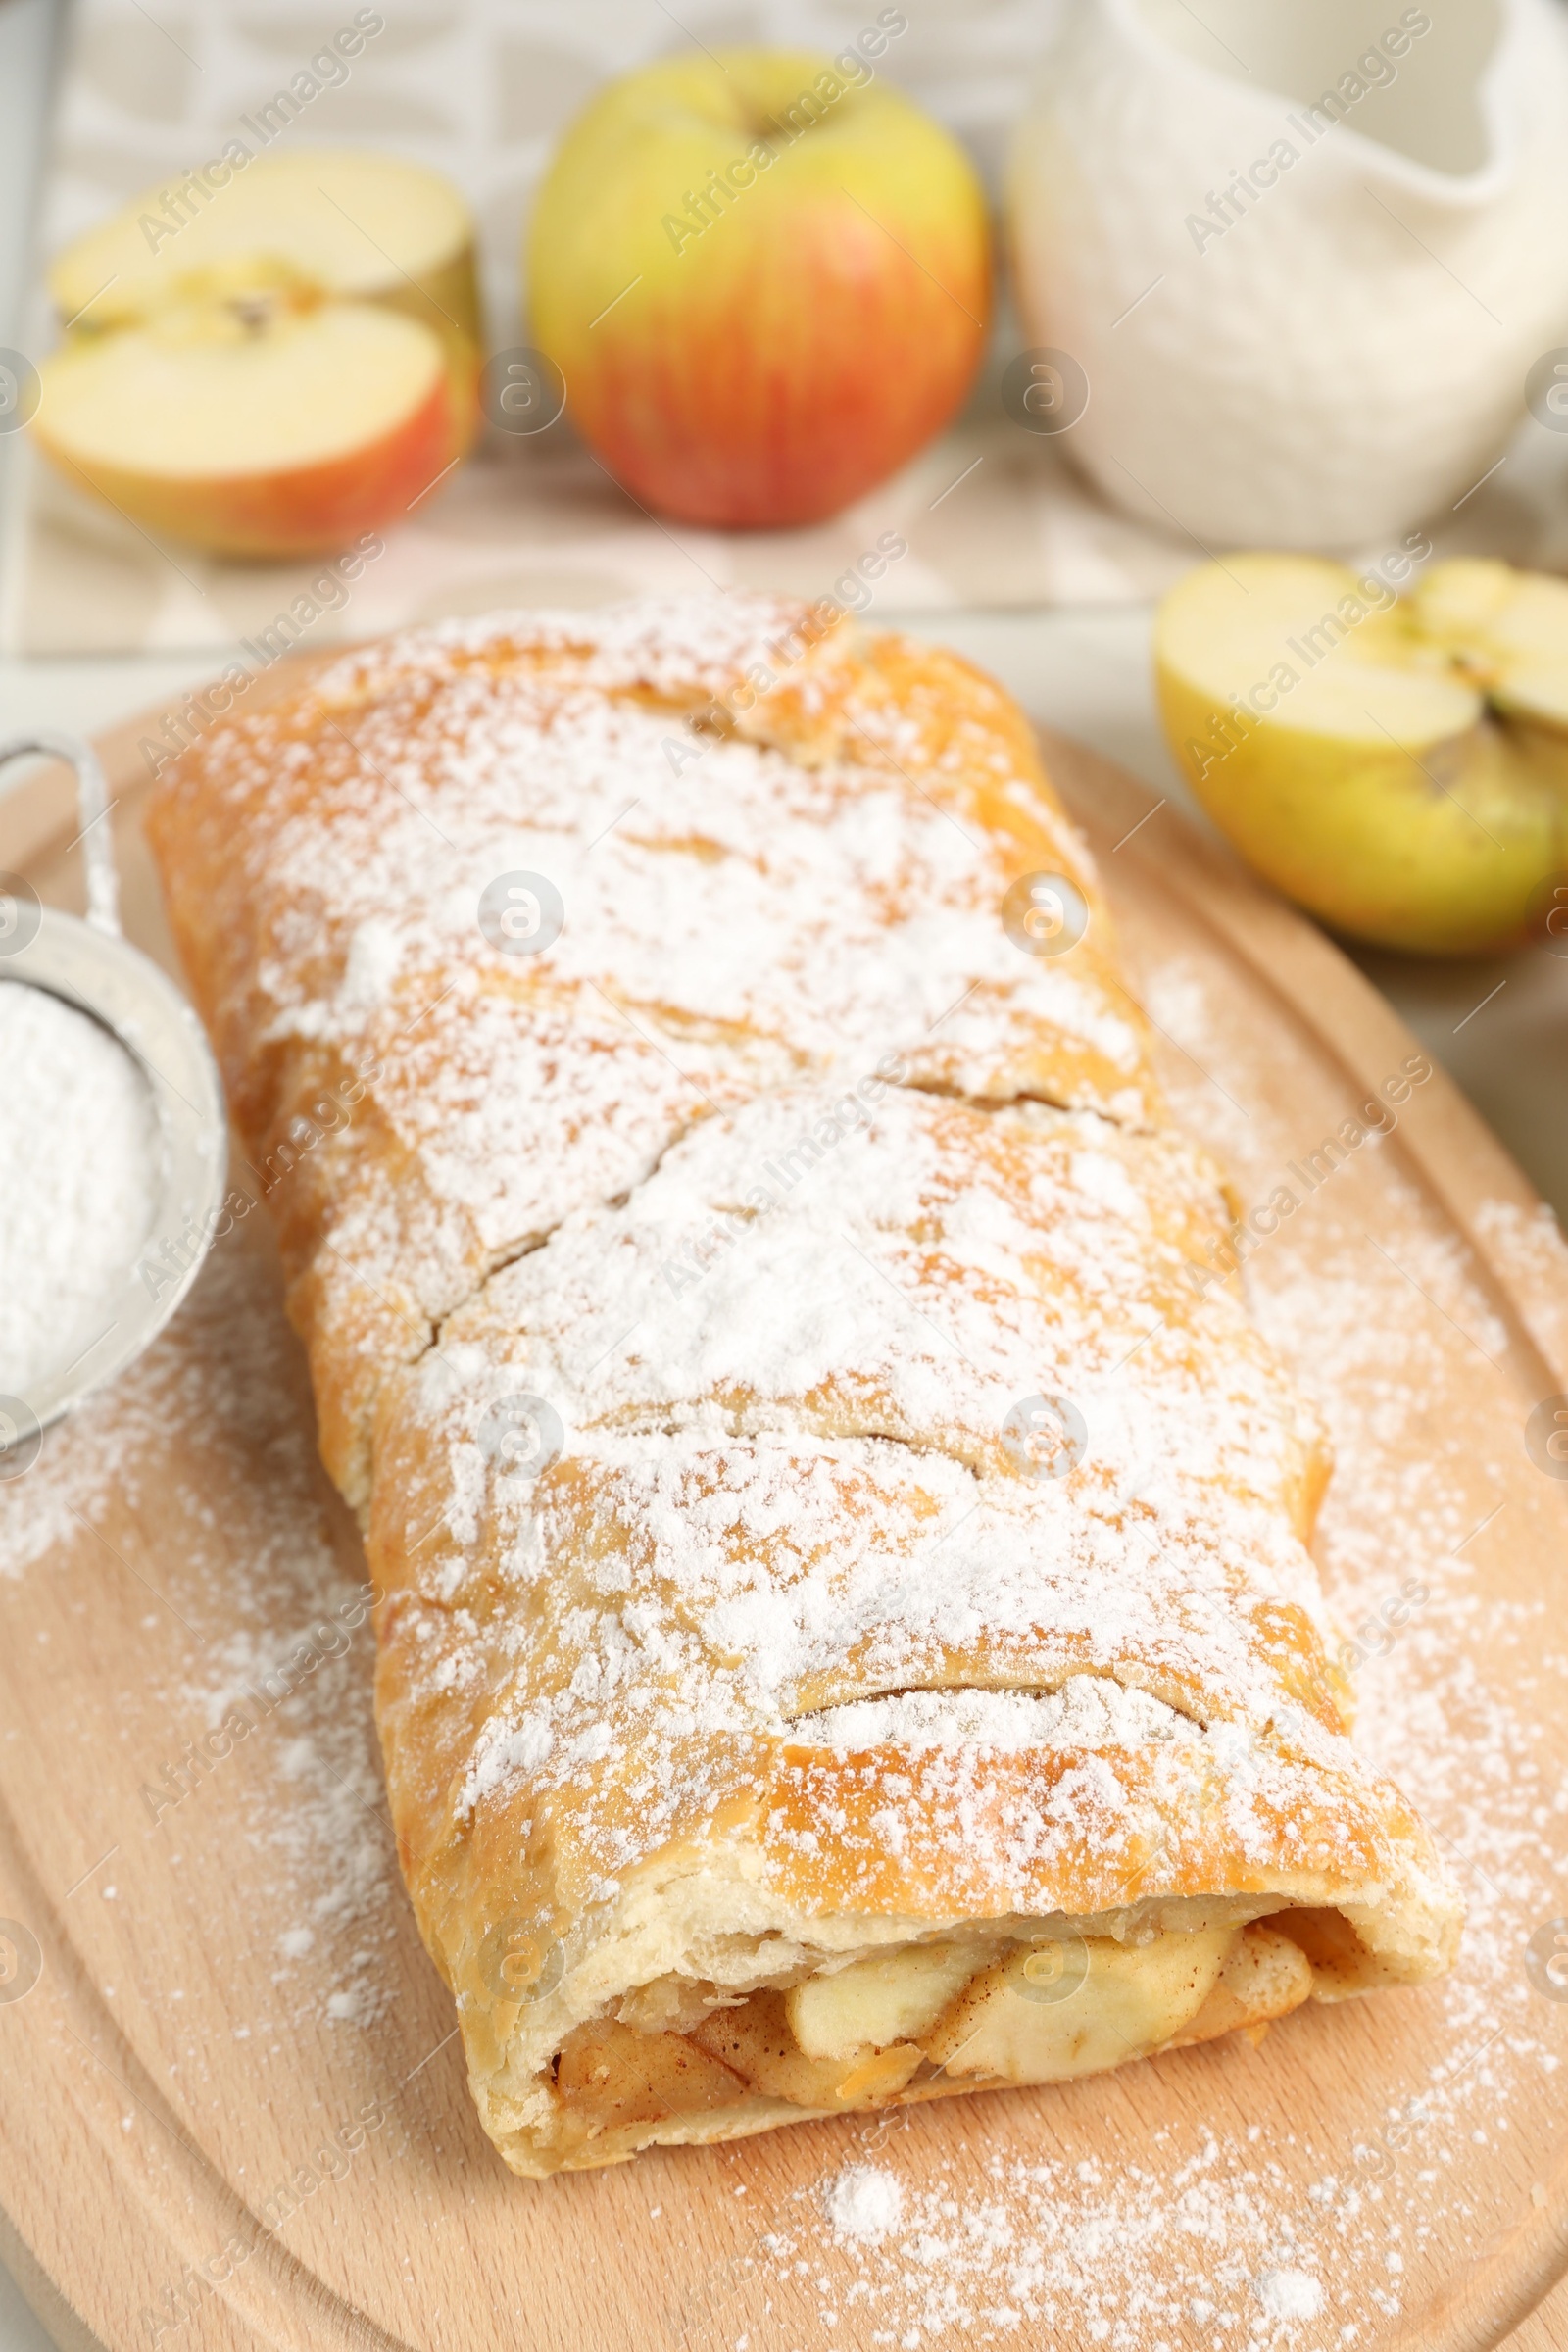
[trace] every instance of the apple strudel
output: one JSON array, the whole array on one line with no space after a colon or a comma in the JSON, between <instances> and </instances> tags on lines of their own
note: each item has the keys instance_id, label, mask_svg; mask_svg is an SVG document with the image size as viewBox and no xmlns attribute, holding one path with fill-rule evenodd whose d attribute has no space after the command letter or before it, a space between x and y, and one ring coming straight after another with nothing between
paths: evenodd
<instances>
[{"instance_id":1,"label":"apple strudel","mask_svg":"<svg viewBox=\"0 0 1568 2352\"><path fill-rule=\"evenodd\" d=\"M1228 1285L1188 1278L1232 1221L1217 1169L1167 1118L1095 873L1014 705L956 658L778 600L739 596L443 625L345 657L288 701L215 730L161 780L150 825L176 934L253 1161L267 1170L329 1468L362 1517L379 1599L377 1709L402 1862L424 1940L455 1994L478 2112L508 2163L534 2176L816 2115L1093 2072L1446 1968L1459 1934L1459 1901L1419 1818L1356 1753L1308 1544L1329 1465L1321 1431Z\"/></svg>"}]
</instances>

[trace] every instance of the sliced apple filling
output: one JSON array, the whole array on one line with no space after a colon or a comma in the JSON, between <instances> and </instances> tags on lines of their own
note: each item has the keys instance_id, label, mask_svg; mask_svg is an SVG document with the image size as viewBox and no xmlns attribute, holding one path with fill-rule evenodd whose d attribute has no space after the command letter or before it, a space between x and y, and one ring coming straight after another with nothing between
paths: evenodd
<instances>
[{"instance_id":1,"label":"sliced apple filling","mask_svg":"<svg viewBox=\"0 0 1568 2352\"><path fill-rule=\"evenodd\" d=\"M1043 1933L1031 1940L956 1939L906 1945L731 2001L714 1991L711 2006L683 2032L648 2030L607 2017L579 2025L563 2045L556 2073L556 2097L594 2132L762 2100L821 2113L866 2108L986 2083L1034 2084L1072 2080L1155 2052L1244 2030L1254 2039L1312 1991L1314 1968L1301 1944L1268 1921L1156 1934L1144 1943Z\"/></svg>"}]
</instances>

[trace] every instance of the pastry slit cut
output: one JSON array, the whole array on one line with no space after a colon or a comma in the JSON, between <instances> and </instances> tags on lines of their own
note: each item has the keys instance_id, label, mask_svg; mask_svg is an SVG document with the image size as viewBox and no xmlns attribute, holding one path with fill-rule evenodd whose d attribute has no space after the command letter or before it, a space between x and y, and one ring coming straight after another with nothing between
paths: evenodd
<instances>
[{"instance_id":1,"label":"pastry slit cut","mask_svg":"<svg viewBox=\"0 0 1568 2352\"><path fill-rule=\"evenodd\" d=\"M906 1680L886 1685L858 1683L854 1699L843 1699L818 1687L797 1694L783 1712L793 1741L839 1746L852 1743L851 1726L868 1719L864 1711L888 1709L912 1700L918 1710L922 1705L958 1723L965 1698L983 1702L991 1694L1021 1701L1052 1700L1069 1684L1098 1685L1123 1701L1131 1694L1135 1705L1145 1694L1142 1682L1129 1682L1111 1668L1071 1668L1054 1679L977 1680L956 1683L937 1676L928 1681ZM1162 1693L1154 1704L1197 1735L1209 1728L1202 1714L1182 1704L1179 1694ZM877 1432L883 1444L904 1442ZM832 1685L839 1678L823 1675L822 1685Z\"/></svg>"}]
</instances>

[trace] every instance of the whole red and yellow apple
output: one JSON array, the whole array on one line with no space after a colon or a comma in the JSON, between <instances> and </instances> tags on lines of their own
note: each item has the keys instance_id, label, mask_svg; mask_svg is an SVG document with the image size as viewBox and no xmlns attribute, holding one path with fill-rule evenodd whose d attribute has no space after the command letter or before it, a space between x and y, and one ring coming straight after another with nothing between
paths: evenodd
<instances>
[{"instance_id":1,"label":"whole red and yellow apple","mask_svg":"<svg viewBox=\"0 0 1568 2352\"><path fill-rule=\"evenodd\" d=\"M138 524L224 553L270 556L329 550L407 512L466 449L475 428L479 330L471 219L460 195L432 172L388 157L316 150L255 157L196 202L189 186L147 193L61 255L49 275L67 334L43 365L34 437L72 481L104 497Z\"/></svg>"},{"instance_id":2,"label":"whole red and yellow apple","mask_svg":"<svg viewBox=\"0 0 1568 2352\"><path fill-rule=\"evenodd\" d=\"M590 446L638 500L683 520L729 527L783 527L832 514L898 468L953 416L980 362L990 305L989 232L983 195L971 164L951 135L884 83L858 48L835 57L757 50L679 56L625 75L589 103L555 157L534 207L526 256L534 339L564 372L570 415Z\"/></svg>"}]
</instances>

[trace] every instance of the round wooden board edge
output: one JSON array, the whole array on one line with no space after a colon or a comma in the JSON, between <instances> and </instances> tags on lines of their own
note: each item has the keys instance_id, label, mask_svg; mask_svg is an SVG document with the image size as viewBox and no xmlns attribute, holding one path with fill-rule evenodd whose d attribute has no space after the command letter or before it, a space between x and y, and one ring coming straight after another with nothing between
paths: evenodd
<instances>
[{"instance_id":1,"label":"round wooden board edge","mask_svg":"<svg viewBox=\"0 0 1568 2352\"><path fill-rule=\"evenodd\" d=\"M1352 1093L1373 1090L1418 1044L1388 1004L1323 932L1257 882L1224 846L1206 838L1174 809L1155 847L1143 827L1132 857L1146 869L1154 861L1184 904L1255 977L1257 986L1344 1070ZM1541 1394L1568 1387L1568 1354L1543 1337L1522 1282L1497 1261L1476 1222L1482 1201L1503 1200L1530 1216L1542 1206L1533 1188L1440 1066L1400 1116L1402 1146L1445 1214L1461 1234L1517 1334L1540 1367ZM1540 2212L1478 2248L1436 2305L1403 2317L1384 2352L1496 2352L1568 2272L1568 2164L1565 2157ZM1093 837L1119 832L1155 810L1158 797L1118 764L1037 720L1049 767L1077 822ZM74 815L60 812L72 779L59 762L49 762L0 801L0 864L14 872L56 863L77 836ZM64 2352L103 2352L103 2342L16 2219L0 2201L0 2253ZM140 747L163 713L156 709L138 713L95 737L121 823L130 820L155 780ZM256 679L247 713L282 700L355 649L344 645L325 653L285 656ZM309 2273L301 2278L313 2329L343 2342L386 2339ZM282 2341L254 2306L219 2292L228 2341L260 2349ZM143 2201L135 2218L179 2269L177 2213L188 2200L172 2180L167 2216ZM205 2186L226 2202L234 2192L215 2173ZM96 2022L119 2037L106 2011ZM1568 1287L1565 1282L1563 1329L1568 1332ZM1102 872L1109 860L1096 841Z\"/></svg>"},{"instance_id":2,"label":"round wooden board edge","mask_svg":"<svg viewBox=\"0 0 1568 2352\"><path fill-rule=\"evenodd\" d=\"M1351 1095L1375 1093L1401 1058L1424 1050L1394 1009L1328 935L1250 874L1234 854L1175 812L1157 851L1144 833L1133 853L1141 864L1185 878L1178 896L1254 975L1259 992L1274 998L1289 1018L1305 1025L1345 1074ZM1544 1209L1538 1193L1439 1062L1432 1077L1401 1108L1399 1136L1445 1213L1463 1236L1540 1367L1554 1387L1568 1389L1568 1348L1541 1336L1533 1294L1503 1265L1477 1224L1482 1203L1502 1199L1529 1217ZM1158 806L1156 796L1116 763L1043 725L1037 726L1054 772L1065 764L1093 786L1092 808L1070 786L1063 792L1076 821L1092 835L1112 829L1096 821L1093 807L1108 806L1135 822Z\"/></svg>"}]
</instances>

